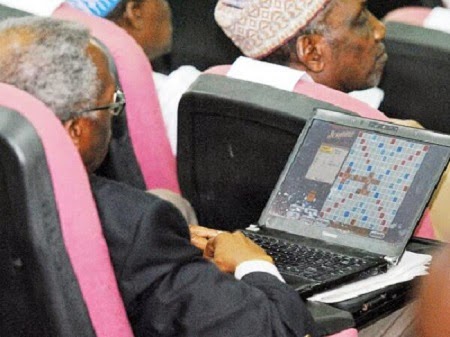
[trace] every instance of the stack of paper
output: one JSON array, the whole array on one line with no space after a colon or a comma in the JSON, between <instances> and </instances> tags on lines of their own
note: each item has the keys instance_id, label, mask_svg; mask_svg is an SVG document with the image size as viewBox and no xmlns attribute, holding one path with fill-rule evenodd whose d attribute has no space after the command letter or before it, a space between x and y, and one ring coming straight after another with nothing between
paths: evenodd
<instances>
[{"instance_id":1,"label":"stack of paper","mask_svg":"<svg viewBox=\"0 0 450 337\"><path fill-rule=\"evenodd\" d=\"M426 275L429 263L431 262L432 257L429 255L413 253L406 251L398 265L391 268L386 273L375 276L359 281L344 285L338 288L321 293L308 298L309 301L316 301L326 303L335 303L350 299L358 296L367 293L386 287L390 285L407 281L412 279L417 276Z\"/></svg>"}]
</instances>

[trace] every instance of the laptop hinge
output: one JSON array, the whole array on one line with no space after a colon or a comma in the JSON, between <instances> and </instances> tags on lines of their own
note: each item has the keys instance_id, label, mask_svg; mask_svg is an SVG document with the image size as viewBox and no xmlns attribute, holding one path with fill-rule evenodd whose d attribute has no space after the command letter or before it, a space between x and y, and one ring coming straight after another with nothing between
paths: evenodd
<instances>
[{"instance_id":1,"label":"laptop hinge","mask_svg":"<svg viewBox=\"0 0 450 337\"><path fill-rule=\"evenodd\" d=\"M384 258L388 263L391 266L397 265L399 261L399 257L397 256L384 256Z\"/></svg>"}]
</instances>

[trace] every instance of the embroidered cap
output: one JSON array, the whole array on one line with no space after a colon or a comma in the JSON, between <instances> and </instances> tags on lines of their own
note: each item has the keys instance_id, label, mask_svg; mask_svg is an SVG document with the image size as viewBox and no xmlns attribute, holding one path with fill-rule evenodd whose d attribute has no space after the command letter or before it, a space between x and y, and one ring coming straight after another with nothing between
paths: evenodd
<instances>
[{"instance_id":1,"label":"embroidered cap","mask_svg":"<svg viewBox=\"0 0 450 337\"><path fill-rule=\"evenodd\" d=\"M215 20L225 33L242 52L247 56L254 58L261 58L268 55L286 42L309 23L319 12L323 10L330 0L219 0L215 9Z\"/></svg>"},{"instance_id":2,"label":"embroidered cap","mask_svg":"<svg viewBox=\"0 0 450 337\"><path fill-rule=\"evenodd\" d=\"M110 13L111 13L121 0L66 0L66 3L70 4L73 7L96 16L102 17L106 17Z\"/></svg>"}]
</instances>

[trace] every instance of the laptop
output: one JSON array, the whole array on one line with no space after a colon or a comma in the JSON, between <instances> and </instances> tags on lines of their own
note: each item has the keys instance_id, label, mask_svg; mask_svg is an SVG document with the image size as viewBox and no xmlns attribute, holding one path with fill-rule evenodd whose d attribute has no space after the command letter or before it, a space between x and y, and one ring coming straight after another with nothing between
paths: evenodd
<instances>
[{"instance_id":1,"label":"laptop","mask_svg":"<svg viewBox=\"0 0 450 337\"><path fill-rule=\"evenodd\" d=\"M250 226L243 232L269 252L287 283L295 287L302 297L352 281L385 272L389 267L398 263L449 161L450 155L450 136L426 130L407 127L321 109L317 109L314 117L306 124L259 220L258 224Z\"/></svg>"}]
</instances>

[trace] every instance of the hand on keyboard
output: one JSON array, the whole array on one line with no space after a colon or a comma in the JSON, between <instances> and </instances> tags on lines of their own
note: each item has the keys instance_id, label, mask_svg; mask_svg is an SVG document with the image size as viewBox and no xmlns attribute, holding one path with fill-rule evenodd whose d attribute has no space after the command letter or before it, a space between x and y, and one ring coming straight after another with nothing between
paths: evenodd
<instances>
[{"instance_id":1,"label":"hand on keyboard","mask_svg":"<svg viewBox=\"0 0 450 337\"><path fill-rule=\"evenodd\" d=\"M241 232L228 233L224 232L209 240L204 253L205 258L209 259L217 265L220 270L229 273L233 273L238 265L243 262L253 260L264 260L273 263L272 258L266 254L264 250L242 234Z\"/></svg>"}]
</instances>

